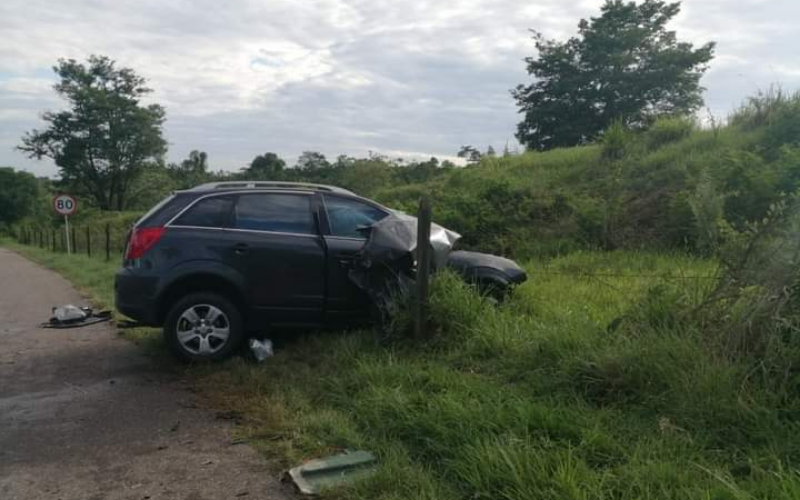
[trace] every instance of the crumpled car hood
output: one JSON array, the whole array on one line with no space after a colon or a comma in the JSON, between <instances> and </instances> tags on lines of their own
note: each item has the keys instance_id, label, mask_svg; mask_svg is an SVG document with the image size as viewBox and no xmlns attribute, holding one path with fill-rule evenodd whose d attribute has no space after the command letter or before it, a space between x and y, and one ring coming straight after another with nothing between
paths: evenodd
<instances>
[{"instance_id":1,"label":"crumpled car hood","mask_svg":"<svg viewBox=\"0 0 800 500\"><path fill-rule=\"evenodd\" d=\"M373 262L392 262L402 258L411 253L415 252L417 245L417 218L401 212L395 212L369 227L369 238L360 253ZM430 240L433 251L435 268L439 268L444 266L455 243L461 236L457 233L432 222L431 227Z\"/></svg>"}]
</instances>

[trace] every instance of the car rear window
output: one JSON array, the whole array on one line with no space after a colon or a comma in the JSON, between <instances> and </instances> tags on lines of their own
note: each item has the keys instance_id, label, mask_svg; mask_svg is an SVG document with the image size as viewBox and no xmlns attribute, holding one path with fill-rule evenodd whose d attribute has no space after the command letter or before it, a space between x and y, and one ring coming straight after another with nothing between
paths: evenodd
<instances>
[{"instance_id":1,"label":"car rear window","mask_svg":"<svg viewBox=\"0 0 800 500\"><path fill-rule=\"evenodd\" d=\"M230 218L234 200L232 196L215 196L199 200L176 220L174 224L181 226L208 227L226 228L230 226Z\"/></svg>"},{"instance_id":2,"label":"car rear window","mask_svg":"<svg viewBox=\"0 0 800 500\"><path fill-rule=\"evenodd\" d=\"M163 224L173 217L185 207L187 203L185 199L180 199L175 194L171 194L154 206L133 225L139 227L158 226Z\"/></svg>"},{"instance_id":3,"label":"car rear window","mask_svg":"<svg viewBox=\"0 0 800 500\"><path fill-rule=\"evenodd\" d=\"M333 196L325 195L325 204L329 220L331 235L343 237L362 238L365 236L359 231L359 227L368 226L382 219L388 215L385 211L379 209L369 204L356 200Z\"/></svg>"},{"instance_id":4,"label":"car rear window","mask_svg":"<svg viewBox=\"0 0 800 500\"><path fill-rule=\"evenodd\" d=\"M311 210L310 196L305 195L262 193L240 195L235 209L235 228L240 229L303 234L317 234Z\"/></svg>"}]
</instances>

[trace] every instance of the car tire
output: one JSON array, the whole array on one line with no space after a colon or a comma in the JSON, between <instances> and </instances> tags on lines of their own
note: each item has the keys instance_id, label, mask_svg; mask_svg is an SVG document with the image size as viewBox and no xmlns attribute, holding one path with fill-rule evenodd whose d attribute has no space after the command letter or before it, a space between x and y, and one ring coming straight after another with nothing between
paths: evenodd
<instances>
[{"instance_id":1,"label":"car tire","mask_svg":"<svg viewBox=\"0 0 800 500\"><path fill-rule=\"evenodd\" d=\"M484 278L476 281L476 285L481 295L493 302L499 304L505 301L510 292L510 288L509 283L503 280L495 278Z\"/></svg>"},{"instance_id":2,"label":"car tire","mask_svg":"<svg viewBox=\"0 0 800 500\"><path fill-rule=\"evenodd\" d=\"M167 315L163 330L164 339L171 352L179 358L188 361L218 361L231 356L240 346L244 338L244 330L241 312L232 302L223 296L208 292L198 292L185 296L173 304Z\"/></svg>"}]
</instances>

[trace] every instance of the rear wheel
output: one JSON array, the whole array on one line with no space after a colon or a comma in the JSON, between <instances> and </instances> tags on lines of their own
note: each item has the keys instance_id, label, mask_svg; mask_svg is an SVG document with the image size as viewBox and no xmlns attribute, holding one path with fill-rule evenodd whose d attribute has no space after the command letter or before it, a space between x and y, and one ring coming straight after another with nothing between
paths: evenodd
<instances>
[{"instance_id":1,"label":"rear wheel","mask_svg":"<svg viewBox=\"0 0 800 500\"><path fill-rule=\"evenodd\" d=\"M225 297L213 293L201 292L191 294L177 301L172 307L167 315L163 332L166 343L172 352L182 359L195 361L220 360L230 356L240 346L244 336L241 314L234 304Z\"/></svg>"}]
</instances>

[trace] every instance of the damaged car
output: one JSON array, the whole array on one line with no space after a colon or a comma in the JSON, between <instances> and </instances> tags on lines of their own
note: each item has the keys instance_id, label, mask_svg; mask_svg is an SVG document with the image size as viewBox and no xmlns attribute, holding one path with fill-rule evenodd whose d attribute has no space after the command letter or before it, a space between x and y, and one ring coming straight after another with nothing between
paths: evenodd
<instances>
[{"instance_id":1,"label":"damaged car","mask_svg":"<svg viewBox=\"0 0 800 500\"><path fill-rule=\"evenodd\" d=\"M251 333L278 328L317 328L369 321L401 281L415 278L416 219L340 188L317 184L270 182L223 182L206 184L170 195L141 218L130 231L123 262L115 277L116 309L143 326L162 326L166 343L174 354L188 360L220 360L232 354ZM451 250L460 235L433 223L431 233L432 269L447 267L499 299L526 279L525 272L511 260L486 254Z\"/></svg>"}]
</instances>

